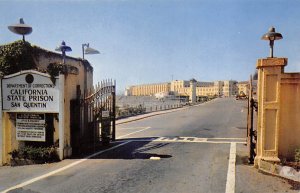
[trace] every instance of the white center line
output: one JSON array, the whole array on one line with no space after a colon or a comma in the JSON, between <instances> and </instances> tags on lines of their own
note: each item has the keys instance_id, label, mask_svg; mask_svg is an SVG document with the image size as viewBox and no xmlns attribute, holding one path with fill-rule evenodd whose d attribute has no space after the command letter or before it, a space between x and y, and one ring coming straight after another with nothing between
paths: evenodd
<instances>
[{"instance_id":1,"label":"white center line","mask_svg":"<svg viewBox=\"0 0 300 193\"><path fill-rule=\"evenodd\" d=\"M12 190L26 186L35 182L41 180L50 176L58 173L75 166L91 158L104 153L111 150L115 149L119 147L127 144L131 142L132 141L127 141L125 142L120 144L105 150L100 151L93 154L84 158L85 159L81 159L68 165L58 169L45 174L29 180L16 185L5 190L0 193L6 193Z\"/></svg>"},{"instance_id":2,"label":"white center line","mask_svg":"<svg viewBox=\"0 0 300 193\"><path fill-rule=\"evenodd\" d=\"M152 127L147 127L145 128L134 132L121 136L117 138L120 139L133 134L144 131L151 128Z\"/></svg>"},{"instance_id":3,"label":"white center line","mask_svg":"<svg viewBox=\"0 0 300 193\"><path fill-rule=\"evenodd\" d=\"M234 193L235 191L235 173L236 155L236 143L234 142L232 142L230 148L229 160L228 167L227 177L226 188L226 192L224 193Z\"/></svg>"},{"instance_id":4,"label":"white center line","mask_svg":"<svg viewBox=\"0 0 300 193\"><path fill-rule=\"evenodd\" d=\"M120 130L133 130L142 129L146 127L130 127L128 128L117 128Z\"/></svg>"}]
</instances>

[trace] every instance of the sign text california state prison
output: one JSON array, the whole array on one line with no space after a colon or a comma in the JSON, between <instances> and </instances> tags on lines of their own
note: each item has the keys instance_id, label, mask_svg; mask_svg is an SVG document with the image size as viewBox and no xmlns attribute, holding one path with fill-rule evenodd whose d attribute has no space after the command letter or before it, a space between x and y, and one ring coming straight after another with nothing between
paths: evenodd
<instances>
[{"instance_id":1,"label":"sign text california state prison","mask_svg":"<svg viewBox=\"0 0 300 193\"><path fill-rule=\"evenodd\" d=\"M34 108L47 108L47 102L53 102L54 100L54 96L49 93L47 89L51 88L55 88L53 84L7 84L7 88L9 92L6 99L7 102L10 102L10 106L13 108L17 107Z\"/></svg>"}]
</instances>

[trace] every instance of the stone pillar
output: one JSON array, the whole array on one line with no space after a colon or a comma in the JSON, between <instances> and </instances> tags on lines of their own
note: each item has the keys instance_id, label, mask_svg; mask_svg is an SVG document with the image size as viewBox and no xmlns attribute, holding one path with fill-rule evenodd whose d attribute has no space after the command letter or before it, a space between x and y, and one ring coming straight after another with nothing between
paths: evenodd
<instances>
[{"instance_id":1,"label":"stone pillar","mask_svg":"<svg viewBox=\"0 0 300 193\"><path fill-rule=\"evenodd\" d=\"M196 82L198 82L194 79L190 80L190 88L189 99L190 103L195 103L196 101Z\"/></svg>"},{"instance_id":2,"label":"stone pillar","mask_svg":"<svg viewBox=\"0 0 300 193\"><path fill-rule=\"evenodd\" d=\"M64 92L65 76L62 74L60 74L59 77L59 91L60 89L59 96L59 153L58 151L60 160L63 160L64 158L64 152L65 142L64 144L65 138L65 134L64 125L65 127L64 121L65 123L64 116L65 111L64 104Z\"/></svg>"},{"instance_id":3,"label":"stone pillar","mask_svg":"<svg viewBox=\"0 0 300 193\"><path fill-rule=\"evenodd\" d=\"M260 167L261 161L275 162L279 162L280 160L278 157L278 140L279 136L280 114L280 90L281 76L284 71L284 68L287 64L287 58L267 58L265 59L260 59L257 61L258 77L258 86L257 90L258 96L258 109L257 132L257 154L254 161L254 165Z\"/></svg>"},{"instance_id":4,"label":"stone pillar","mask_svg":"<svg viewBox=\"0 0 300 193\"><path fill-rule=\"evenodd\" d=\"M5 140L3 138L3 129L4 131L2 120L3 122L2 115L3 117L2 106L2 92L1 94L2 88L2 77L1 73L2 74L0 70L0 88L1 86L0 91L0 166L4 165L3 164L3 152L4 154L3 144Z\"/></svg>"}]
</instances>

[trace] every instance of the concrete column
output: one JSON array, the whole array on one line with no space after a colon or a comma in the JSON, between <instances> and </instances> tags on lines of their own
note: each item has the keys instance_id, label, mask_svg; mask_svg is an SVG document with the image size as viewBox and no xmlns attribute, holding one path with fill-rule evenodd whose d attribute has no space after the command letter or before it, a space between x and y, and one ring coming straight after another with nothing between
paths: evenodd
<instances>
[{"instance_id":1,"label":"concrete column","mask_svg":"<svg viewBox=\"0 0 300 193\"><path fill-rule=\"evenodd\" d=\"M258 77L258 111L257 134L257 154L254 161L254 166L260 166L260 161L262 160L272 162L279 162L280 160L278 157L278 140L279 136L280 114L280 90L281 76L284 71L284 68L287 64L287 58L267 58L265 59L260 59L257 61Z\"/></svg>"},{"instance_id":2,"label":"concrete column","mask_svg":"<svg viewBox=\"0 0 300 193\"><path fill-rule=\"evenodd\" d=\"M59 96L59 156L60 160L63 160L64 156L64 132L64 112L65 112L64 105L64 88L65 78L64 74L60 74L59 77L59 91L60 89Z\"/></svg>"},{"instance_id":3,"label":"concrete column","mask_svg":"<svg viewBox=\"0 0 300 193\"><path fill-rule=\"evenodd\" d=\"M3 140L4 142L3 137L3 129L4 131L2 120L3 122L3 120L2 116L3 118L2 105L2 77L0 77L0 88L1 86L0 91L0 166L4 165L3 164Z\"/></svg>"}]
</instances>

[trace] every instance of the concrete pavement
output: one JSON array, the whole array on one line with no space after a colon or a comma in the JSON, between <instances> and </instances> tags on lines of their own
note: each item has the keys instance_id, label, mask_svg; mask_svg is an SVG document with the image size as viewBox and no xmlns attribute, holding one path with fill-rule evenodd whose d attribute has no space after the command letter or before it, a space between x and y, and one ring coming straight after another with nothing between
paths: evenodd
<instances>
[{"instance_id":1,"label":"concrete pavement","mask_svg":"<svg viewBox=\"0 0 300 193\"><path fill-rule=\"evenodd\" d=\"M18 188L10 192L116 192L120 193L129 192L226 192L299 192L284 180L259 173L252 167L245 164L246 156L246 146L242 144L245 136L245 119L244 103L230 99L218 99L209 103L199 106L188 108L183 110L151 117L137 121L125 123L117 126L117 137L122 138L117 141L116 146L86 159L72 160L65 160L59 163L17 167L6 167L0 168L0 191L10 188ZM149 159L152 157L159 157L160 159ZM22 183L26 185L20 186L15 186Z\"/></svg>"}]
</instances>

